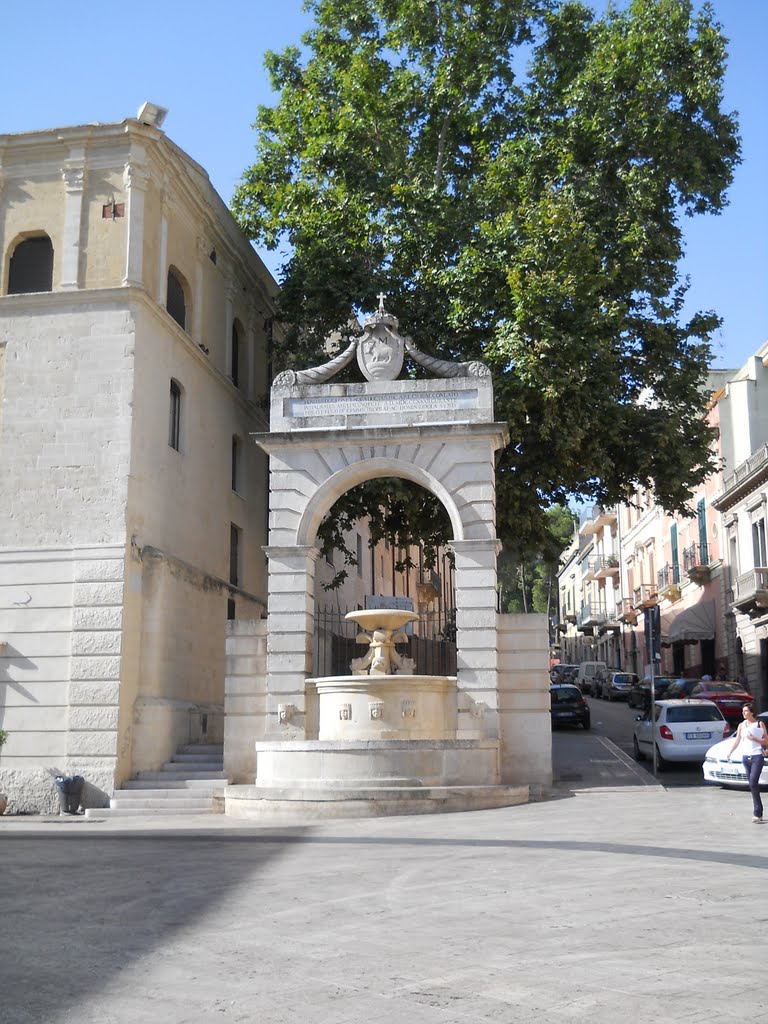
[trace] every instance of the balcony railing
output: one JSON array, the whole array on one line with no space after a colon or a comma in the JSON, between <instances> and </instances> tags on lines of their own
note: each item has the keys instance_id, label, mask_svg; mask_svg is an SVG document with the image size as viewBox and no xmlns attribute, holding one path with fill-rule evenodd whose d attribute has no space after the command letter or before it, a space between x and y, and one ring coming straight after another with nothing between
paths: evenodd
<instances>
[{"instance_id":1,"label":"balcony railing","mask_svg":"<svg viewBox=\"0 0 768 1024\"><path fill-rule=\"evenodd\" d=\"M617 522L617 512L615 507L603 507L598 505L584 507L581 511L579 519L579 532L585 534L593 534L599 532L602 527L613 525Z\"/></svg>"},{"instance_id":2,"label":"balcony railing","mask_svg":"<svg viewBox=\"0 0 768 1024\"><path fill-rule=\"evenodd\" d=\"M768 567L757 567L738 576L734 581L733 594L733 604L739 610L748 612L754 610L768 608Z\"/></svg>"},{"instance_id":3,"label":"balcony railing","mask_svg":"<svg viewBox=\"0 0 768 1024\"><path fill-rule=\"evenodd\" d=\"M683 550L683 568L690 578L696 581L704 580L709 578L709 556L708 545L705 541L704 543L695 543L691 545Z\"/></svg>"},{"instance_id":4,"label":"balcony railing","mask_svg":"<svg viewBox=\"0 0 768 1024\"><path fill-rule=\"evenodd\" d=\"M635 609L640 609L655 606L658 602L658 588L656 584L643 584L635 588L633 594L633 601Z\"/></svg>"},{"instance_id":5,"label":"balcony railing","mask_svg":"<svg viewBox=\"0 0 768 1024\"><path fill-rule=\"evenodd\" d=\"M619 566L619 561L616 555L601 556L596 560L597 564L595 574L595 579L605 578L613 576L618 576L620 571Z\"/></svg>"},{"instance_id":6,"label":"balcony railing","mask_svg":"<svg viewBox=\"0 0 768 1024\"><path fill-rule=\"evenodd\" d=\"M667 564L657 572L657 586L659 597L676 602L680 596L680 570L678 564Z\"/></svg>"},{"instance_id":7,"label":"balcony railing","mask_svg":"<svg viewBox=\"0 0 768 1024\"><path fill-rule=\"evenodd\" d=\"M606 620L607 616L604 607L592 602L585 602L577 616L577 628L580 629L596 627Z\"/></svg>"},{"instance_id":8,"label":"balcony railing","mask_svg":"<svg viewBox=\"0 0 768 1024\"><path fill-rule=\"evenodd\" d=\"M765 444L740 465L723 481L723 491L721 496L726 494L731 490L747 479L768 462L768 444Z\"/></svg>"},{"instance_id":9,"label":"balcony railing","mask_svg":"<svg viewBox=\"0 0 768 1024\"><path fill-rule=\"evenodd\" d=\"M618 616L620 620L632 624L637 622L638 612L634 605L633 599L629 598L622 598L618 610Z\"/></svg>"}]
</instances>

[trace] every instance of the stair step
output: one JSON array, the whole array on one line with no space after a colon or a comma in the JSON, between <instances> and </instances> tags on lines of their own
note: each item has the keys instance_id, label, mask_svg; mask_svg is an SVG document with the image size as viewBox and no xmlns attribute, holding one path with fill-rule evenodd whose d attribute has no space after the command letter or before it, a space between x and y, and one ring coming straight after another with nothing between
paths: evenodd
<instances>
[{"instance_id":1,"label":"stair step","mask_svg":"<svg viewBox=\"0 0 768 1024\"><path fill-rule=\"evenodd\" d=\"M161 767L162 771L184 775L185 774L196 776L201 772L210 771L223 771L223 763L220 761L211 761L188 763L180 763L172 761L164 763Z\"/></svg>"},{"instance_id":2,"label":"stair step","mask_svg":"<svg viewBox=\"0 0 768 1024\"><path fill-rule=\"evenodd\" d=\"M209 806L202 808L192 808L186 805L181 807L174 806L132 807L88 808L85 813L86 818L109 818L151 816L162 816L200 814L223 813L223 802L220 809Z\"/></svg>"},{"instance_id":3,"label":"stair step","mask_svg":"<svg viewBox=\"0 0 768 1024\"><path fill-rule=\"evenodd\" d=\"M163 782L163 788L166 784L175 781L201 781L227 779L227 777L223 770L210 770L191 773L188 771L183 771L175 772L171 770L164 770L155 772L150 771L138 773L134 780L139 782L146 781Z\"/></svg>"},{"instance_id":4,"label":"stair step","mask_svg":"<svg viewBox=\"0 0 768 1024\"><path fill-rule=\"evenodd\" d=\"M223 761L223 754L214 751L212 752L203 752L185 753L177 752L171 759L173 763L182 763L186 764L202 762Z\"/></svg>"},{"instance_id":5,"label":"stair step","mask_svg":"<svg viewBox=\"0 0 768 1024\"><path fill-rule=\"evenodd\" d=\"M182 800L165 798L147 798L123 800L119 794L110 800L110 809L143 809L148 810L185 809L193 813L198 811L203 812L212 810L214 805L211 797L198 798Z\"/></svg>"},{"instance_id":6,"label":"stair step","mask_svg":"<svg viewBox=\"0 0 768 1024\"><path fill-rule=\"evenodd\" d=\"M194 754L198 753L205 754L209 754L223 759L223 744L189 744L179 748L178 753L185 754Z\"/></svg>"},{"instance_id":7,"label":"stair step","mask_svg":"<svg viewBox=\"0 0 768 1024\"><path fill-rule=\"evenodd\" d=\"M177 779L169 778L167 773L153 773L159 778L149 778L145 776L124 782L120 792L129 790L142 791L158 789L177 791L186 789L194 791L201 790L217 790L222 789L226 786L228 781L226 777L216 778L191 778ZM162 780L163 786L157 785Z\"/></svg>"},{"instance_id":8,"label":"stair step","mask_svg":"<svg viewBox=\"0 0 768 1024\"><path fill-rule=\"evenodd\" d=\"M185 803L211 801L214 796L213 788L203 789L162 788L158 787L150 789L122 789L114 792L111 802L113 806L116 800L136 802L150 800L171 800Z\"/></svg>"}]
</instances>

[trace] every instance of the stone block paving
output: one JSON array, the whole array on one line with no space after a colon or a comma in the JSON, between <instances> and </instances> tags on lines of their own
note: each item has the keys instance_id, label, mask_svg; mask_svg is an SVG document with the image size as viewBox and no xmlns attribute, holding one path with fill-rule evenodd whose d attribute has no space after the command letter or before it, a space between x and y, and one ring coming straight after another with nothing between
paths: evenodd
<instances>
[{"instance_id":1,"label":"stone block paving","mask_svg":"<svg viewBox=\"0 0 768 1024\"><path fill-rule=\"evenodd\" d=\"M752 825L749 794L697 787L666 788L633 772L601 737L574 733L555 740L555 771L580 777L558 781L549 800L516 807L468 813L269 826L219 817L121 820L0 818L4 884L0 901L4 938L0 968L1 1024L359 1024L480 1024L577 1024L707 1024L768 1019L763 947L767 913L768 826Z\"/></svg>"}]
</instances>

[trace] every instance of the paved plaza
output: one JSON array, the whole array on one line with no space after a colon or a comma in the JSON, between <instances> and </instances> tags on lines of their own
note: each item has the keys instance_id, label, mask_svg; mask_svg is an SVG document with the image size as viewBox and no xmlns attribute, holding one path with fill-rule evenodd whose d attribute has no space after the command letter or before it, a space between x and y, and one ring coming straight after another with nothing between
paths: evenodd
<instances>
[{"instance_id":1,"label":"paved plaza","mask_svg":"<svg viewBox=\"0 0 768 1024\"><path fill-rule=\"evenodd\" d=\"M720 1024L768 1019L768 998L762 989L767 903L768 827L752 825L749 794L691 787L664 789L602 736L556 734L555 767L559 779L552 800L482 812L266 826L216 816L178 819L1 818L0 831L4 873L0 970L1 1024L372 1024L546 1023Z\"/></svg>"}]
</instances>

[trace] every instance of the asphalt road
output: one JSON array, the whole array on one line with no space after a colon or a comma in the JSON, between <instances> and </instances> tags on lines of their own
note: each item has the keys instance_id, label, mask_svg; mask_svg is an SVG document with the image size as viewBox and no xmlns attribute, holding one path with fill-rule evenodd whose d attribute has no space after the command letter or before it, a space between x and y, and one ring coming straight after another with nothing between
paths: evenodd
<instances>
[{"instance_id":1,"label":"asphalt road","mask_svg":"<svg viewBox=\"0 0 768 1024\"><path fill-rule=\"evenodd\" d=\"M641 714L640 709L630 707L623 701L610 702L606 700L590 697L588 701L590 706L592 731L608 738L631 758L633 749L632 737L636 717ZM700 764L679 763L670 765L658 774L658 780L666 787L698 787L709 788L708 784L704 782ZM638 763L639 767L652 775L652 763L648 760Z\"/></svg>"}]
</instances>

